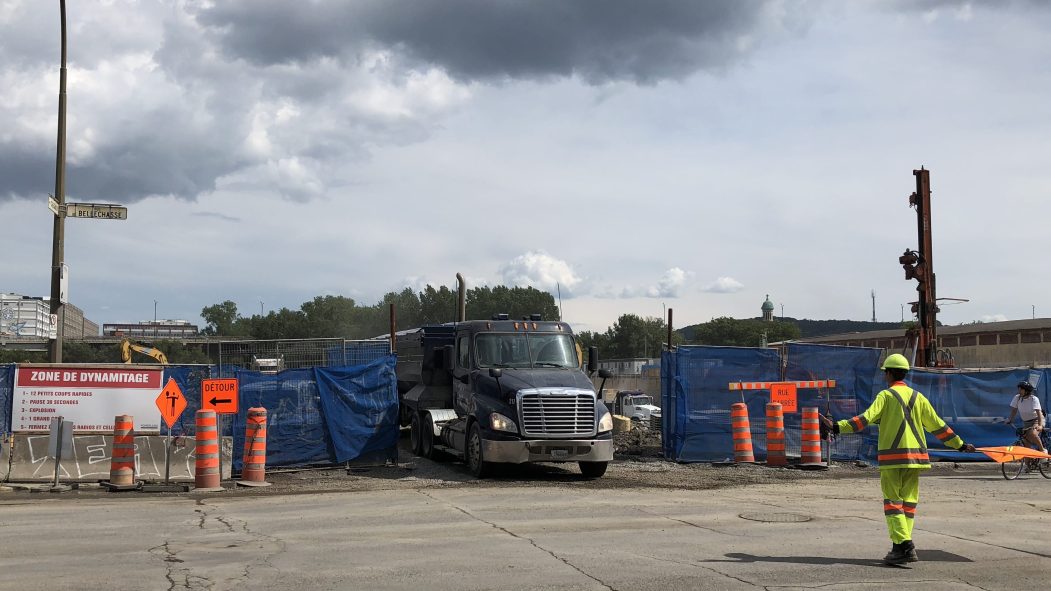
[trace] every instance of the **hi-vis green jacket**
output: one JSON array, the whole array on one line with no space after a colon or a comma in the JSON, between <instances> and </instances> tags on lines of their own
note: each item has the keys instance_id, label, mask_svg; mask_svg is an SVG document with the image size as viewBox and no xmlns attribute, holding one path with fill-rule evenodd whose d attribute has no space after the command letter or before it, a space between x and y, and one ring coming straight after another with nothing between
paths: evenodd
<instances>
[{"instance_id":1,"label":"hi-vis green jacket","mask_svg":"<svg viewBox=\"0 0 1051 591\"><path fill-rule=\"evenodd\" d=\"M869 408L863 413L848 420L839 421L837 425L840 433L860 432L873 423L879 423L878 450L879 469L914 468L931 468L925 440L924 430L931 432L944 444L957 450L964 445L963 440L953 432L937 414L933 407L922 394L910 388L903 382L899 381L879 393Z\"/></svg>"}]
</instances>

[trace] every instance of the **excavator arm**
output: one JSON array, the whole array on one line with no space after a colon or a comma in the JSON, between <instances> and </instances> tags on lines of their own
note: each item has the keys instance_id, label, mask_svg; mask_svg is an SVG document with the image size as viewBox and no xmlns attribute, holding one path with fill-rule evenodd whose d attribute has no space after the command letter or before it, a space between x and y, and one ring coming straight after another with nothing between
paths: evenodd
<instances>
[{"instance_id":1,"label":"excavator arm","mask_svg":"<svg viewBox=\"0 0 1051 591\"><path fill-rule=\"evenodd\" d=\"M128 364L132 363L132 351L134 351L154 358L159 363L164 365L168 364L168 360L165 354L156 348L139 345L131 342L127 339L123 339L121 343L121 352L124 363Z\"/></svg>"}]
</instances>

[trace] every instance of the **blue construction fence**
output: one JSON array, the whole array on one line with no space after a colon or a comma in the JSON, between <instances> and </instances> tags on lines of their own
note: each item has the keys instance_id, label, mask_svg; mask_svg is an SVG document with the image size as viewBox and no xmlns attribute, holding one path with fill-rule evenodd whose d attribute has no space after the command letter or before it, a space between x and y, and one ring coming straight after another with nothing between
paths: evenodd
<instances>
[{"instance_id":1,"label":"blue construction fence","mask_svg":"<svg viewBox=\"0 0 1051 591\"><path fill-rule=\"evenodd\" d=\"M782 366L785 381L836 380L833 388L798 389L798 412L784 414L787 455L799 455L802 407L814 407L840 421L862 413L886 385L878 366L882 349L825 345L790 344L782 349L702 346L684 346L662 353L661 370L663 450L665 457L682 462L708 462L733 460L733 446L730 423L730 405L739 401L747 404L755 458L760 461L766 458L765 407L770 400L770 390L729 390L730 382L780 382ZM1014 428L1004 424L1018 381L1028 380L1034 384L1043 409L1048 409L1048 382L1051 367L986 370L914 370L907 375L906 383L926 396L943 419L968 442L978 446L1008 445L1015 440ZM843 435L834 440L830 453L835 460L859 460L875 464L878 430L873 426L859 434ZM964 454L950 450L928 434L932 459L985 460L983 454Z\"/></svg>"},{"instance_id":2,"label":"blue construction fence","mask_svg":"<svg viewBox=\"0 0 1051 591\"><path fill-rule=\"evenodd\" d=\"M398 409L394 355L384 354L356 365L286 370L273 375L236 368L219 368L213 365L164 366L163 382L174 378L187 400L187 407L171 430L173 436L193 437L195 430L195 412L201 408L201 380L222 375L234 375L239 381L239 414L221 416L222 434L234 438L234 471L241 469L247 408L260 407L267 409L267 467L276 467L342 463L368 457L393 456L399 434ZM0 364L0 429L5 437L12 431L12 406L16 364ZM162 434L168 433L162 424Z\"/></svg>"}]
</instances>

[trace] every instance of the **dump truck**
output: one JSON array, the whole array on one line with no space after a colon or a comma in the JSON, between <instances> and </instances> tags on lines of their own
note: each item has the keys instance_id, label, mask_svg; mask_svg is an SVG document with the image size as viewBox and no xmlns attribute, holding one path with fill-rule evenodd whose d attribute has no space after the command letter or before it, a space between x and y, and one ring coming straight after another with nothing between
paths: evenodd
<instances>
[{"instance_id":1,"label":"dump truck","mask_svg":"<svg viewBox=\"0 0 1051 591\"><path fill-rule=\"evenodd\" d=\"M628 417L634 422L638 422L648 426L651 422L651 416L659 420L661 416L661 408L653 404L652 398L643 391L618 391L613 406L614 414Z\"/></svg>"},{"instance_id":2,"label":"dump truck","mask_svg":"<svg viewBox=\"0 0 1051 591\"><path fill-rule=\"evenodd\" d=\"M445 456L462 459L476 477L483 478L498 464L520 464L530 462L576 462L583 476L596 479L604 474L613 455L612 416L598 395L588 374L597 369L597 353L590 349L587 368L582 367L578 345L569 324L561 321L545 321L538 315L514 321L504 313L487 320L465 320L463 283L460 275L460 310L457 322L431 325L396 333L397 375L403 422L409 425L412 450L418 456L435 459ZM604 369L597 374L604 379L610 375Z\"/></svg>"}]
</instances>

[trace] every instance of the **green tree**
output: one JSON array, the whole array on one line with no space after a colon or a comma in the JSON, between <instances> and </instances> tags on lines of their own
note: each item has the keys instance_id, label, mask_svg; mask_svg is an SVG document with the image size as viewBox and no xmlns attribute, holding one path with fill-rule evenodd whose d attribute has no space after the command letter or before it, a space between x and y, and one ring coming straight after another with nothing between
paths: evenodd
<instances>
[{"instance_id":1,"label":"green tree","mask_svg":"<svg viewBox=\"0 0 1051 591\"><path fill-rule=\"evenodd\" d=\"M305 317L305 333L313 337L341 337L346 338L353 334L355 327L361 324L362 312L353 299L342 296L317 296L311 301L302 304L301 310Z\"/></svg>"},{"instance_id":2,"label":"green tree","mask_svg":"<svg viewBox=\"0 0 1051 591\"><path fill-rule=\"evenodd\" d=\"M202 309L201 316L205 321L206 325L201 334L213 336L238 336L235 327L240 317L238 313L236 304L229 300L222 302L222 303L206 307Z\"/></svg>"},{"instance_id":3,"label":"green tree","mask_svg":"<svg viewBox=\"0 0 1051 591\"><path fill-rule=\"evenodd\" d=\"M726 346L761 347L764 331L768 342L775 342L796 339L800 338L800 330L795 324L787 322L768 322L756 319L746 319L740 320L728 317L720 317L694 327L692 344Z\"/></svg>"}]
</instances>

